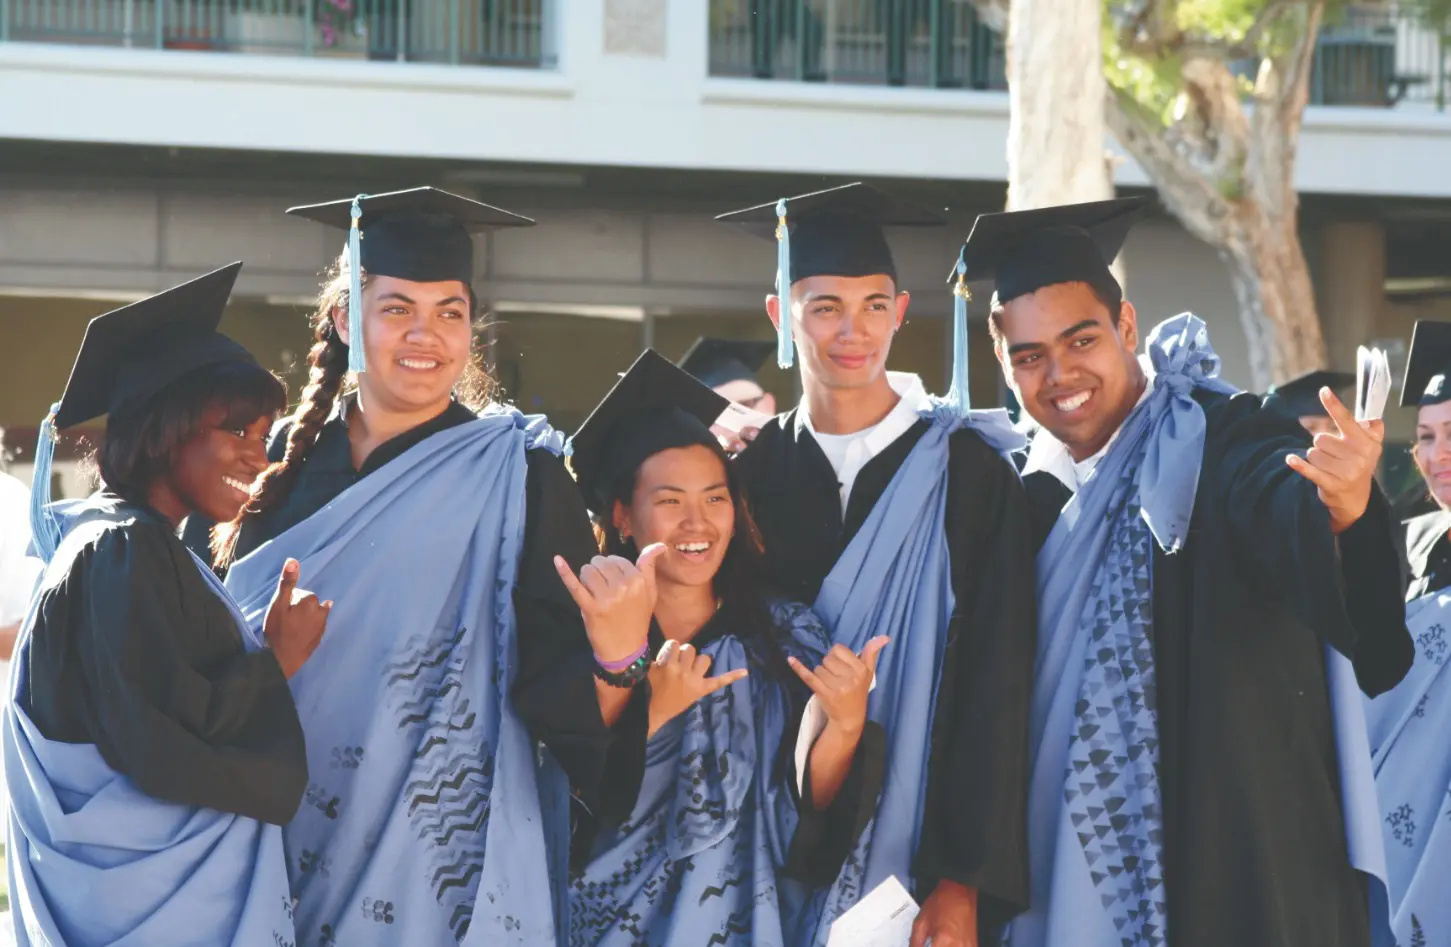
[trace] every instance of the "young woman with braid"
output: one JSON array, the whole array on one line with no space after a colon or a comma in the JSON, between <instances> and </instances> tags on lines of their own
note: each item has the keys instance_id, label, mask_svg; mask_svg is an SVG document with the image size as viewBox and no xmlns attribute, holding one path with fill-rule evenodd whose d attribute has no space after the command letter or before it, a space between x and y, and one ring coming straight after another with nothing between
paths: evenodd
<instances>
[{"instance_id":1,"label":"young woman with braid","mask_svg":"<svg viewBox=\"0 0 1451 947\"><path fill-rule=\"evenodd\" d=\"M361 944L554 943L562 918L569 833L569 794L592 808L612 738L594 680L598 664L629 655L643 631L608 615L593 620L588 633L552 562L557 554L581 568L596 552L584 503L560 456L565 441L541 420L495 404L471 411L461 391L474 378L472 325L480 315L472 288L472 231L531 224L527 218L429 188L291 209L292 214L351 230L349 248L321 297L308 383L297 411L274 432L270 453L273 463L240 517L216 530L216 561L250 619L282 548L300 560L307 588L338 603L331 617L337 640L292 685L307 741L312 778L301 812L285 830L299 945ZM626 709L618 700L608 708L612 723Z\"/></svg>"}]
</instances>

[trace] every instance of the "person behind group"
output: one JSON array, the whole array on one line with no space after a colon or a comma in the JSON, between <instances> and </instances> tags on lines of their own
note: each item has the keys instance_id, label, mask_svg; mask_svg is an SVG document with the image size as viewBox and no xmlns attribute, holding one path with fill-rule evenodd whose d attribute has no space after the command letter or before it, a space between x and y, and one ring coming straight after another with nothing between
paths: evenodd
<instances>
[{"instance_id":1,"label":"person behind group","mask_svg":"<svg viewBox=\"0 0 1451 947\"><path fill-rule=\"evenodd\" d=\"M761 386L756 374L767 358L777 347L774 341L734 340L700 337L678 362L679 367L729 401L765 415L776 414L776 398Z\"/></svg>"},{"instance_id":2,"label":"person behind group","mask_svg":"<svg viewBox=\"0 0 1451 947\"><path fill-rule=\"evenodd\" d=\"M403 943L552 943L562 921L569 835L569 789L591 811L612 737L597 695L591 649L607 662L637 647L630 630L608 620L585 627L552 562L556 554L581 567L596 551L587 511L560 456L564 437L504 406L464 403L475 366L474 331L484 316L473 288L473 232L529 225L529 219L430 187L291 209L291 214L349 232L349 247L321 295L303 400L270 440L271 466L237 520L215 531L217 564L227 568L227 584L255 622L265 577L283 553L298 556L314 590L336 600L333 637L313 671L293 682L314 775L302 810L285 829L300 944Z\"/></svg>"},{"instance_id":3,"label":"person behind group","mask_svg":"<svg viewBox=\"0 0 1451 947\"><path fill-rule=\"evenodd\" d=\"M1201 320L1184 313L1150 332L1141 364L1137 315L1109 268L1145 202L1129 199L980 216L963 251L966 279L995 282L989 325L1005 378L1038 426L1023 470L1038 540L1039 634L1032 722L1032 908L1010 926L1013 947L1108 947L1114 945L1330 947L1371 943L1369 880L1379 839L1356 677L1366 693L1380 693L1402 678L1410 659L1390 510L1371 479L1381 452L1381 422L1358 425L1332 393L1321 397L1337 429L1312 441L1298 423L1217 379L1218 363Z\"/></svg>"},{"instance_id":4,"label":"person behind group","mask_svg":"<svg viewBox=\"0 0 1451 947\"><path fill-rule=\"evenodd\" d=\"M866 700L882 638L869 642L861 657L830 641L809 607L771 597L760 582L760 543L736 475L710 429L728 402L648 349L601 402L573 439L573 466L601 529L602 553L577 576L561 563L561 575L585 613L631 598L638 600L637 620L650 631L639 669L608 680L649 724L637 743L618 746L604 796L611 797L587 861L572 881L571 943L577 946L739 942L767 947L792 943L793 900L777 886L784 869L830 883L841 865L820 862L811 839L793 843L796 818L787 754L807 694L822 698L830 722L814 743L803 776L802 805L825 811L840 797L845 818L868 816L881 782L881 729L866 721Z\"/></svg>"},{"instance_id":5,"label":"person behind group","mask_svg":"<svg viewBox=\"0 0 1451 947\"><path fill-rule=\"evenodd\" d=\"M1436 944L1451 940L1451 905L1446 896L1446 879L1451 876L1451 750L1446 739L1451 730L1451 685L1445 671L1451 652L1451 544L1451 382L1451 323L1422 321L1414 327L1400 403L1417 411L1413 460L1437 510L1406 522L1406 546L1411 580L1406 599L1406 621L1415 644L1415 658L1409 674L1394 689L1367 703L1366 710L1385 840L1393 929L1399 945Z\"/></svg>"},{"instance_id":6,"label":"person behind group","mask_svg":"<svg viewBox=\"0 0 1451 947\"><path fill-rule=\"evenodd\" d=\"M1316 370L1299 376L1283 384L1270 388L1265 397L1265 408L1280 411L1298 421L1312 437L1321 433L1336 434L1336 424L1320 399L1320 390L1330 388L1339 398L1344 390L1354 385L1356 380L1354 376L1348 373L1325 370Z\"/></svg>"},{"instance_id":7,"label":"person behind group","mask_svg":"<svg viewBox=\"0 0 1451 947\"><path fill-rule=\"evenodd\" d=\"M900 285L884 226L940 226L940 218L860 183L762 205L720 217L778 243L777 294L766 297L766 310L778 330L778 363L788 366L800 347L802 404L770 421L735 461L763 534L768 579L783 598L810 603L837 643L859 652L871 637L886 635L894 642L880 657L869 717L886 729L888 778L871 826L858 840L839 879L823 896L816 942L824 944L830 924L862 896L894 875L923 902L912 936L912 947L973 945L1027 903L1026 777L1027 721L1035 624L1031 550L1023 488L1011 463L1000 454L1015 444L1005 416L967 411L964 325L954 332L954 386L946 402L928 398L919 377L886 370L893 339L906 316L910 298ZM851 844L850 826L835 826L822 833Z\"/></svg>"},{"instance_id":8,"label":"person behind group","mask_svg":"<svg viewBox=\"0 0 1451 947\"><path fill-rule=\"evenodd\" d=\"M291 943L294 936L280 828L298 809L308 778L303 735L288 685L320 641L329 606L295 588L300 574L294 561L268 578L275 590L265 617L265 647L249 647L237 608L208 569L174 535L184 517L195 512L228 520L246 502L248 486L266 465L262 439L287 400L283 385L216 328L241 264L235 264L91 321L62 398L42 429L35 474L35 546L48 565L22 631L0 732L10 804L8 874L17 943L54 946ZM105 414L108 421L99 459L102 489L88 499L48 507L51 433Z\"/></svg>"}]
</instances>

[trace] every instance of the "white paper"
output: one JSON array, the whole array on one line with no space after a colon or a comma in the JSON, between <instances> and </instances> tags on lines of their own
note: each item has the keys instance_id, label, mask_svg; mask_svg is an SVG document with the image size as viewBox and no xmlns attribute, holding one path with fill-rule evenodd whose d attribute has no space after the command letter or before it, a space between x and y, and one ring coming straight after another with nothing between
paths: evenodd
<instances>
[{"instance_id":1,"label":"white paper","mask_svg":"<svg viewBox=\"0 0 1451 947\"><path fill-rule=\"evenodd\" d=\"M1357 375L1356 420L1361 421L1381 420L1391 387L1391 379L1387 353L1383 349L1360 346L1357 352Z\"/></svg>"},{"instance_id":2,"label":"white paper","mask_svg":"<svg viewBox=\"0 0 1451 947\"><path fill-rule=\"evenodd\" d=\"M905 947L909 944L914 921L919 912L919 907L896 876L890 876L833 923L826 947Z\"/></svg>"},{"instance_id":3,"label":"white paper","mask_svg":"<svg viewBox=\"0 0 1451 947\"><path fill-rule=\"evenodd\" d=\"M719 427L725 428L735 434L739 434L746 428L760 429L771 420L771 416L736 403L732 401L715 423Z\"/></svg>"}]
</instances>

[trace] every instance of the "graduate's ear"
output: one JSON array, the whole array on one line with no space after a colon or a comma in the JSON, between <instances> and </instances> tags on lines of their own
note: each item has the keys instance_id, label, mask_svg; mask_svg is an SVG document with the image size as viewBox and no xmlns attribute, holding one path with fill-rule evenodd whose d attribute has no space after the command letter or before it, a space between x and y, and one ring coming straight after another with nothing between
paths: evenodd
<instances>
[{"instance_id":1,"label":"graduate's ear","mask_svg":"<svg viewBox=\"0 0 1451 947\"><path fill-rule=\"evenodd\" d=\"M1121 303L1117 328L1126 350L1130 352L1137 352L1139 340L1136 311L1132 304L1126 300Z\"/></svg>"},{"instance_id":2,"label":"graduate's ear","mask_svg":"<svg viewBox=\"0 0 1451 947\"><path fill-rule=\"evenodd\" d=\"M631 538L630 533L628 511L622 502L615 499L612 510L612 523L617 533L623 541Z\"/></svg>"},{"instance_id":3,"label":"graduate's ear","mask_svg":"<svg viewBox=\"0 0 1451 947\"><path fill-rule=\"evenodd\" d=\"M770 294L765 297L765 309L775 329L779 332L781 315L781 301L780 297L774 294Z\"/></svg>"},{"instance_id":4,"label":"graduate's ear","mask_svg":"<svg viewBox=\"0 0 1451 947\"><path fill-rule=\"evenodd\" d=\"M333 332L344 345L350 345L349 329L346 306L334 306L329 317L331 321Z\"/></svg>"},{"instance_id":5,"label":"graduate's ear","mask_svg":"<svg viewBox=\"0 0 1451 947\"><path fill-rule=\"evenodd\" d=\"M904 323L910 301L910 293L906 291L900 291L895 295L896 317L894 330L899 330Z\"/></svg>"}]
</instances>

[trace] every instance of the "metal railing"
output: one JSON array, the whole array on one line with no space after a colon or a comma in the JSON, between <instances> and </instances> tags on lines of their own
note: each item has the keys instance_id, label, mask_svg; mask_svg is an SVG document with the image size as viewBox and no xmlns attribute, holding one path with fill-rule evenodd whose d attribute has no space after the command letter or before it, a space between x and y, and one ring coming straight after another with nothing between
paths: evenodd
<instances>
[{"instance_id":1,"label":"metal railing","mask_svg":"<svg viewBox=\"0 0 1451 947\"><path fill-rule=\"evenodd\" d=\"M205 50L241 53L338 57L390 61L545 68L554 66L552 0L0 0L0 40L159 49Z\"/></svg>"},{"instance_id":2,"label":"metal railing","mask_svg":"<svg viewBox=\"0 0 1451 947\"><path fill-rule=\"evenodd\" d=\"M969 0L710 0L710 75L768 79L948 88L1005 89L1003 39L981 24Z\"/></svg>"},{"instance_id":3,"label":"metal railing","mask_svg":"<svg viewBox=\"0 0 1451 947\"><path fill-rule=\"evenodd\" d=\"M1401 4L1389 3L1356 6L1342 12L1322 31L1311 81L1311 100L1313 104L1391 107L1404 103L1433 103L1437 109L1444 110L1448 91L1447 59L1451 41L1451 22L1437 23L1414 3Z\"/></svg>"},{"instance_id":4,"label":"metal railing","mask_svg":"<svg viewBox=\"0 0 1451 947\"><path fill-rule=\"evenodd\" d=\"M970 0L710 0L710 74L778 80L949 88L1005 89L1003 38L980 22ZM1451 43L1451 24L1431 24L1412 0L1352 6L1327 24L1319 41L1310 94L1314 104L1388 107L1422 101L1443 109L1449 92L1447 56Z\"/></svg>"}]
</instances>

